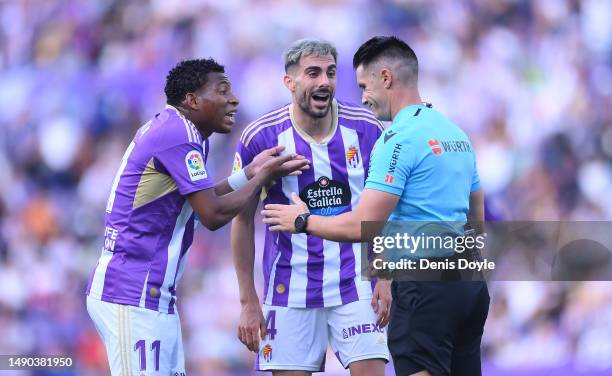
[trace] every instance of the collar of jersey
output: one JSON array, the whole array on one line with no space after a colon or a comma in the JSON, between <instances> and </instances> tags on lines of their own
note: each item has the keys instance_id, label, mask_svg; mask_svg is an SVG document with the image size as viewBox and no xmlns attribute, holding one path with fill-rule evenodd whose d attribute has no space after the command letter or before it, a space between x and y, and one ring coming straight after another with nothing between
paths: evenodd
<instances>
[{"instance_id":1,"label":"collar of jersey","mask_svg":"<svg viewBox=\"0 0 612 376\"><path fill-rule=\"evenodd\" d=\"M194 129L199 132L199 131L193 122L188 119L180 112L178 108L168 104L167 103L165 109L169 109L174 111L178 117L185 121Z\"/></svg>"},{"instance_id":2,"label":"collar of jersey","mask_svg":"<svg viewBox=\"0 0 612 376\"><path fill-rule=\"evenodd\" d=\"M290 118L292 126L301 137L307 142L311 144L325 145L329 142L335 133L337 129L338 123L338 107L335 97L332 101L332 109L331 107L332 115L332 126L330 131L322 141L318 142L312 137L302 130L300 129L295 120L293 114L293 104L290 104L289 108Z\"/></svg>"},{"instance_id":3,"label":"collar of jersey","mask_svg":"<svg viewBox=\"0 0 612 376\"><path fill-rule=\"evenodd\" d=\"M193 123L189 120L180 112L178 108L172 105L166 104L166 107L164 108L172 110L182 119L186 121L191 125L193 125ZM195 125L194 126L195 128Z\"/></svg>"},{"instance_id":4,"label":"collar of jersey","mask_svg":"<svg viewBox=\"0 0 612 376\"><path fill-rule=\"evenodd\" d=\"M421 109L425 109L429 108L427 106L423 104L417 105L418 104L414 104L403 108L399 111L393 120L393 123L395 123L406 117L410 117L413 116L415 111L420 108Z\"/></svg>"}]
</instances>

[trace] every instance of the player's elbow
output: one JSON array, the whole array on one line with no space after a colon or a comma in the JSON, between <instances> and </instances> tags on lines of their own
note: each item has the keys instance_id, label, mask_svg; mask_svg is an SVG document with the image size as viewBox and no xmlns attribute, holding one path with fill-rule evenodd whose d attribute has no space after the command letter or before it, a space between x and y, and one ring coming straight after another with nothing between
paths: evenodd
<instances>
[{"instance_id":1,"label":"player's elbow","mask_svg":"<svg viewBox=\"0 0 612 376\"><path fill-rule=\"evenodd\" d=\"M206 219L202 218L200 220L203 226L209 230L214 231L222 227L226 224L226 222L219 220L213 216L207 216Z\"/></svg>"},{"instance_id":2,"label":"player's elbow","mask_svg":"<svg viewBox=\"0 0 612 376\"><path fill-rule=\"evenodd\" d=\"M214 231L222 227L228 222L223 220L221 211L214 207L214 204L202 209L198 212L199 218L200 216L200 221L204 227L211 231Z\"/></svg>"},{"instance_id":3,"label":"player's elbow","mask_svg":"<svg viewBox=\"0 0 612 376\"><path fill-rule=\"evenodd\" d=\"M225 225L225 223L220 222L216 222L211 224L206 228L209 229L211 231L215 231L219 229Z\"/></svg>"},{"instance_id":4,"label":"player's elbow","mask_svg":"<svg viewBox=\"0 0 612 376\"><path fill-rule=\"evenodd\" d=\"M214 191L210 190L201 190L193 193L188 197L190 204L199 217L200 218L200 222L203 226L212 231L216 230L224 225L230 218L224 221L223 220L223 212L221 204L215 195Z\"/></svg>"}]
</instances>

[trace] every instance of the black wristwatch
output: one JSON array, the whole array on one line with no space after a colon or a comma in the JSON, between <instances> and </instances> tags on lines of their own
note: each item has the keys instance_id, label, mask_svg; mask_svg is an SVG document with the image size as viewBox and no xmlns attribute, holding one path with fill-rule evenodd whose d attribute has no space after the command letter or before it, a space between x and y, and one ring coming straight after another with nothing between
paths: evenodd
<instances>
[{"instance_id":1,"label":"black wristwatch","mask_svg":"<svg viewBox=\"0 0 612 376\"><path fill-rule=\"evenodd\" d=\"M308 213L304 213L297 216L294 222L295 230L296 228L296 233L307 233L306 229L308 220L308 217L312 214Z\"/></svg>"}]
</instances>

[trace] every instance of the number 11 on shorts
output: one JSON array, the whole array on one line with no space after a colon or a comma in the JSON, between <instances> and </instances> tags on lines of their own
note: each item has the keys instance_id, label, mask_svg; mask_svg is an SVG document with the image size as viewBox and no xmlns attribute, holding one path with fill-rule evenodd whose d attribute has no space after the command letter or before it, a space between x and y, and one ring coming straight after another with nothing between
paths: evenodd
<instances>
[{"instance_id":1,"label":"number 11 on shorts","mask_svg":"<svg viewBox=\"0 0 612 376\"><path fill-rule=\"evenodd\" d=\"M140 340L136 342L134 347L134 351L140 351L140 370L145 372L146 368L146 344L145 340ZM154 357L154 361L155 371L159 371L160 344L160 340L155 340L151 345L151 351L154 351L155 356Z\"/></svg>"}]
</instances>

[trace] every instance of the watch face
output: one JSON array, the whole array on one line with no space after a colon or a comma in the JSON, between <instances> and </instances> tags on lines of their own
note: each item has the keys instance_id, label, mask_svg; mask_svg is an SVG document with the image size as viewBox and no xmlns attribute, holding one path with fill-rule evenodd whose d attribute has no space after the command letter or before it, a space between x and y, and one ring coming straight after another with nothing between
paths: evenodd
<instances>
[{"instance_id":1,"label":"watch face","mask_svg":"<svg viewBox=\"0 0 612 376\"><path fill-rule=\"evenodd\" d=\"M304 218L300 215L295 219L295 223L296 231L300 232L303 230L304 224Z\"/></svg>"}]
</instances>

